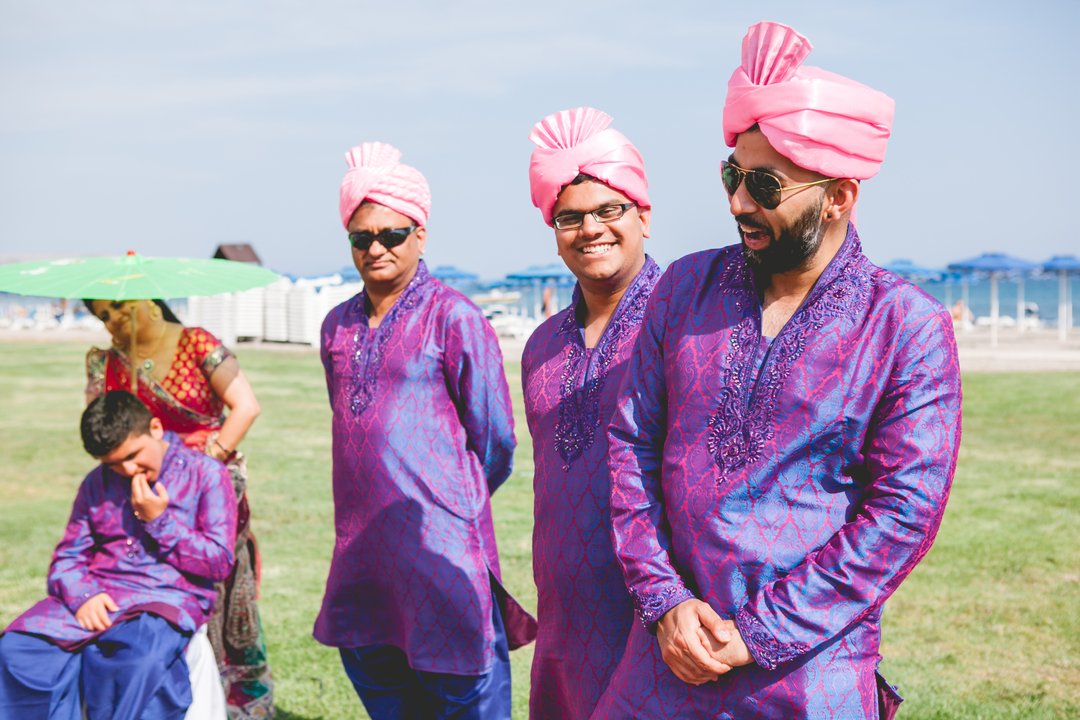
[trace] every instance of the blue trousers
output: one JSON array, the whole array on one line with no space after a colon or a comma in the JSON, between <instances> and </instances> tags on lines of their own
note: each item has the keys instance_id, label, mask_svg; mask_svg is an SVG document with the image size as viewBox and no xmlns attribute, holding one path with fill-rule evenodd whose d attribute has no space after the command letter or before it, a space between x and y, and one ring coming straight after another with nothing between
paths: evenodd
<instances>
[{"instance_id":1,"label":"blue trousers","mask_svg":"<svg viewBox=\"0 0 1080 720\"><path fill-rule=\"evenodd\" d=\"M184 651L191 638L159 617L145 613L113 626L94 641L76 652L67 652L42 637L16 632L0 636L0 718L17 718L21 720L81 720L83 703L89 720L170 720L182 718L191 702L191 691Z\"/></svg>"},{"instance_id":2,"label":"blue trousers","mask_svg":"<svg viewBox=\"0 0 1080 720\"><path fill-rule=\"evenodd\" d=\"M494 603L493 615L495 630L494 650L496 663L488 674L477 676L467 676L419 671L410 668L404 652L394 646L380 645L351 648L339 648L345 671L372 720L509 720L511 716L511 681L508 643L498 604Z\"/></svg>"}]
</instances>

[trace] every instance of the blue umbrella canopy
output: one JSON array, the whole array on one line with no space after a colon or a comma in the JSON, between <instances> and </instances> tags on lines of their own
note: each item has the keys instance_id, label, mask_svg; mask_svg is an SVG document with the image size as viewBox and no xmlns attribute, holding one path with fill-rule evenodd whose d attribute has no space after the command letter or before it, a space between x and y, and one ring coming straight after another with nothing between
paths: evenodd
<instances>
[{"instance_id":1,"label":"blue umbrella canopy","mask_svg":"<svg viewBox=\"0 0 1080 720\"><path fill-rule=\"evenodd\" d=\"M1022 307L1023 289L1023 278L1027 273L1040 268L1037 264L1002 253L984 253L976 257L950 264L947 269L961 272L989 274L991 286L991 346L996 347L998 343L998 322L999 314L997 281L1000 275L1015 275L1018 283L1018 299L1017 326L1022 332L1024 327Z\"/></svg>"},{"instance_id":2,"label":"blue umbrella canopy","mask_svg":"<svg viewBox=\"0 0 1080 720\"><path fill-rule=\"evenodd\" d=\"M939 269L930 268L918 265L908 259L897 259L892 262L885 265L884 268L903 278L910 280L922 279L929 280L935 280L940 279L944 273Z\"/></svg>"},{"instance_id":3,"label":"blue umbrella canopy","mask_svg":"<svg viewBox=\"0 0 1080 720\"><path fill-rule=\"evenodd\" d=\"M1080 273L1080 258L1074 255L1057 255L1042 264L1042 269L1046 271L1071 273L1076 272Z\"/></svg>"},{"instance_id":4,"label":"blue umbrella canopy","mask_svg":"<svg viewBox=\"0 0 1080 720\"><path fill-rule=\"evenodd\" d=\"M514 280L554 280L575 279L572 273L563 263L553 263L545 265L534 266L506 275L507 279Z\"/></svg>"},{"instance_id":5,"label":"blue umbrella canopy","mask_svg":"<svg viewBox=\"0 0 1080 720\"><path fill-rule=\"evenodd\" d=\"M984 253L978 256L949 264L947 269L963 272L1006 273L1021 273L1036 270L1039 266L1035 263L1002 253Z\"/></svg>"},{"instance_id":6,"label":"blue umbrella canopy","mask_svg":"<svg viewBox=\"0 0 1080 720\"><path fill-rule=\"evenodd\" d=\"M337 273L342 276L342 281L346 283L355 282L359 281L361 279L360 274L355 266L343 266Z\"/></svg>"},{"instance_id":7,"label":"blue umbrella canopy","mask_svg":"<svg viewBox=\"0 0 1080 720\"><path fill-rule=\"evenodd\" d=\"M474 273L469 272L450 265L440 265L431 270L431 275L436 278L443 281L450 280L454 281L469 280L477 280L479 276Z\"/></svg>"}]
</instances>

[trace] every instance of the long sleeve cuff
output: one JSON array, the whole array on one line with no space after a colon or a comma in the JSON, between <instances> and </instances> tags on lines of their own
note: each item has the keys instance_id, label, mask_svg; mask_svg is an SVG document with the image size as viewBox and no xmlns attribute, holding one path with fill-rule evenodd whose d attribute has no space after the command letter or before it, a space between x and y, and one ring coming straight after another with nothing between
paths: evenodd
<instances>
[{"instance_id":1,"label":"long sleeve cuff","mask_svg":"<svg viewBox=\"0 0 1080 720\"><path fill-rule=\"evenodd\" d=\"M61 602L74 614L88 599L104 591L99 586L88 574L74 583L66 583L59 589Z\"/></svg>"},{"instance_id":2,"label":"long sleeve cuff","mask_svg":"<svg viewBox=\"0 0 1080 720\"><path fill-rule=\"evenodd\" d=\"M809 651L811 647L803 643L793 643L787 644L777 641L760 620L755 616L744 606L736 612L735 622L743 641L758 665L768 670L772 670L781 665Z\"/></svg>"},{"instance_id":3,"label":"long sleeve cuff","mask_svg":"<svg viewBox=\"0 0 1080 720\"><path fill-rule=\"evenodd\" d=\"M665 614L677 605L689 599L696 598L685 586L680 583L671 586L657 593L640 593L631 589L631 594L637 609L639 617L643 625L651 632L655 632L655 623Z\"/></svg>"}]
</instances>

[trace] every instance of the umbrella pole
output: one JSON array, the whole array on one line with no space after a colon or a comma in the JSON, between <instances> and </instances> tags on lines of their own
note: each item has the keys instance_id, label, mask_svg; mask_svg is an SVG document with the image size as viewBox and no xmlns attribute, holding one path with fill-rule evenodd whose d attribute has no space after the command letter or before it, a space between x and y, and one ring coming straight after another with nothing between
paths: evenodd
<instances>
[{"instance_id":1,"label":"umbrella pole","mask_svg":"<svg viewBox=\"0 0 1080 720\"><path fill-rule=\"evenodd\" d=\"M133 307L130 317L130 331L129 354L130 376L130 392L137 397L137 372L138 372L135 354L136 346L136 316L137 308Z\"/></svg>"},{"instance_id":2,"label":"umbrella pole","mask_svg":"<svg viewBox=\"0 0 1080 720\"><path fill-rule=\"evenodd\" d=\"M1026 317L1026 311L1024 294L1025 286L1023 275L1020 275L1018 279L1017 304L1017 322L1019 331L1022 335L1025 331Z\"/></svg>"},{"instance_id":3,"label":"umbrella pole","mask_svg":"<svg viewBox=\"0 0 1080 720\"><path fill-rule=\"evenodd\" d=\"M996 348L998 343L998 330L999 308L997 278L997 273L991 274L991 347Z\"/></svg>"},{"instance_id":4,"label":"umbrella pole","mask_svg":"<svg viewBox=\"0 0 1080 720\"><path fill-rule=\"evenodd\" d=\"M973 331L973 322L968 322L968 313L971 307L970 302L970 290L968 277L965 275L962 279L962 297L964 310L963 323L964 333ZM972 311L971 317L974 321L974 315Z\"/></svg>"},{"instance_id":5,"label":"umbrella pole","mask_svg":"<svg viewBox=\"0 0 1080 720\"><path fill-rule=\"evenodd\" d=\"M1059 271L1059 292L1058 315L1058 328L1059 342L1065 343L1067 339L1067 326L1068 318L1066 300L1067 300L1068 290L1065 270Z\"/></svg>"}]
</instances>

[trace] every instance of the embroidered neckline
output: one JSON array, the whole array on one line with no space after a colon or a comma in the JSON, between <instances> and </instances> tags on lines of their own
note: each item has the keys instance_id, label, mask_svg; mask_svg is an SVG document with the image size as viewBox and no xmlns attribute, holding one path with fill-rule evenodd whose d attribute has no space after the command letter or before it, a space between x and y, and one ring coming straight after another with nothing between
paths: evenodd
<instances>
[{"instance_id":1,"label":"embroidered neckline","mask_svg":"<svg viewBox=\"0 0 1080 720\"><path fill-rule=\"evenodd\" d=\"M355 298L354 310L358 315L356 328L353 334L350 362L352 388L350 394L349 406L352 413L359 418L374 400L378 372L381 367L386 346L399 323L398 319L402 313L416 308L418 304L434 290L435 285L424 261L420 259L415 275L377 328L372 329L366 326L367 315L366 308L367 298L366 291L362 290Z\"/></svg>"},{"instance_id":2,"label":"embroidered neckline","mask_svg":"<svg viewBox=\"0 0 1080 720\"><path fill-rule=\"evenodd\" d=\"M773 422L777 399L795 363L805 350L808 336L833 319L856 314L872 291L873 281L870 264L861 251L860 241L853 225L849 225L846 239L802 305L773 340L755 381L755 355L761 334L757 285L738 245L725 250L726 266L721 274L722 292L738 294L734 304L743 317L733 329L729 340L730 350L722 360L722 386L715 411L708 421L707 448L718 469L717 484L725 482L741 469L759 460L764 446L775 434Z\"/></svg>"},{"instance_id":3,"label":"embroidered neckline","mask_svg":"<svg viewBox=\"0 0 1080 720\"><path fill-rule=\"evenodd\" d=\"M647 255L645 263L621 299L595 348L587 352L577 322L578 309L583 300L580 287L576 285L571 303L556 333L565 338L564 365L560 383L560 396L554 439L555 447L563 461L563 471L569 470L575 460L593 445L600 423L600 397L610 368L628 336L640 325L648 299L661 274L659 266Z\"/></svg>"}]
</instances>

